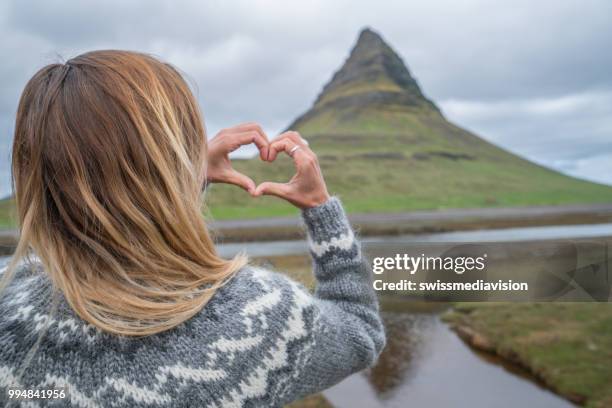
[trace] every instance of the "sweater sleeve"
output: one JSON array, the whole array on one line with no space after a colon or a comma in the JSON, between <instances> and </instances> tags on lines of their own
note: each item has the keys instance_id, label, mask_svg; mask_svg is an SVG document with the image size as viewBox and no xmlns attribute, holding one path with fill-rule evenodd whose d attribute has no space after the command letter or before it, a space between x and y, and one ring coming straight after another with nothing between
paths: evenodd
<instances>
[{"instance_id":1,"label":"sweater sleeve","mask_svg":"<svg viewBox=\"0 0 612 408\"><path fill-rule=\"evenodd\" d=\"M351 374L373 365L385 344L385 333L379 313L378 301L372 286L371 272L368 264L362 254L341 204L337 198L332 198L323 205L304 211L302 215L307 229L309 245L317 283L312 303L313 317L311 340L313 347L307 362L289 385L288 395L293 399L323 390L337 383Z\"/></svg>"}]
</instances>

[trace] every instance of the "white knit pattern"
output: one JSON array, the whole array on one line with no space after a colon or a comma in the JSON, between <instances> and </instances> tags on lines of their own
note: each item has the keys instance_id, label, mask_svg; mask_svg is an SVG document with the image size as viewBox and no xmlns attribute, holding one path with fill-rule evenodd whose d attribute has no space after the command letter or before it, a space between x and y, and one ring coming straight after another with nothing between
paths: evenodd
<instances>
[{"instance_id":1,"label":"white knit pattern","mask_svg":"<svg viewBox=\"0 0 612 408\"><path fill-rule=\"evenodd\" d=\"M288 347L288 343L306 335L305 324L302 316L304 308L311 304L311 298L304 295L302 290L296 285L292 285L294 299L293 300L290 317L288 321L288 327L282 331L274 347L274 353L269 357L263 360L244 381L240 383L239 391L233 391L228 395L221 399L220 405L215 405L215 407L242 407L245 401L252 398L260 397L264 395L268 386L268 377L270 372L281 368L289 363Z\"/></svg>"},{"instance_id":2,"label":"white knit pattern","mask_svg":"<svg viewBox=\"0 0 612 408\"><path fill-rule=\"evenodd\" d=\"M320 257L335 249L338 249L347 251L351 249L355 242L355 238L352 230L348 230L348 233L342 234L338 238L334 237L328 241L323 241L320 243L315 242L311 239L309 239L309 245L311 249L315 256Z\"/></svg>"}]
</instances>

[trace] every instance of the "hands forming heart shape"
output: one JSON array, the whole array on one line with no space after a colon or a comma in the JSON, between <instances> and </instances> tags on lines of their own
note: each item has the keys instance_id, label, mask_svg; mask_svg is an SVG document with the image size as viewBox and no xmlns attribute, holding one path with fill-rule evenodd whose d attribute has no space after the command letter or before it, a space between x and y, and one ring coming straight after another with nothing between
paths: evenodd
<instances>
[{"instance_id":1,"label":"hands forming heart shape","mask_svg":"<svg viewBox=\"0 0 612 408\"><path fill-rule=\"evenodd\" d=\"M208 144L207 183L224 183L236 185L246 190L254 197L265 195L273 195L286 200L302 210L323 204L330 198L316 156L308 146L308 143L296 132L289 130L270 142L259 125L255 123L247 123L223 130L216 135ZM229 158L229 154L244 145L253 144L257 145L261 161L273 162L281 151L291 156L295 164L296 172L292 178L286 183L264 182L256 186L252 179L234 169Z\"/></svg>"}]
</instances>

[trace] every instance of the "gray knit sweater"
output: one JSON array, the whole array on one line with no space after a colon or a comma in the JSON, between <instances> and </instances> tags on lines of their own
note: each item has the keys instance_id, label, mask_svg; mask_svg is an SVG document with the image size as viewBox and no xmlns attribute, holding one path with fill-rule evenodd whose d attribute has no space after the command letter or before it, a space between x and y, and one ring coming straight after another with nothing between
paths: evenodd
<instances>
[{"instance_id":1,"label":"gray knit sweater","mask_svg":"<svg viewBox=\"0 0 612 408\"><path fill-rule=\"evenodd\" d=\"M245 267L195 316L172 330L151 336L136 338L118 336L102 332L75 315L62 297L55 315L49 316L51 286L39 264L31 263L22 266L0 301L0 406L9 404L9 388L41 390L66 388L66 398L51 400L38 398L13 402L13 406L136 407L276 407L331 386L347 376L372 364L382 349L385 339L370 273L339 201L334 198L323 205L303 212L303 219L307 228L317 285L315 294L311 295L302 286L281 274L254 267ZM45 334L27 369L19 376L21 364L43 330Z\"/></svg>"}]
</instances>

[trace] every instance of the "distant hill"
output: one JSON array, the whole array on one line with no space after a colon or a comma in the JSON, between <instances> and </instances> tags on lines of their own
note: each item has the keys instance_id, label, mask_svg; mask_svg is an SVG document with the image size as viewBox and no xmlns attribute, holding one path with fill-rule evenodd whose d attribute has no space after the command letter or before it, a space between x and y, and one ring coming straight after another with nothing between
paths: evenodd
<instances>
[{"instance_id":1,"label":"distant hill","mask_svg":"<svg viewBox=\"0 0 612 408\"><path fill-rule=\"evenodd\" d=\"M572 178L533 163L510 153L447 121L433 101L427 98L400 57L376 32L364 28L346 61L320 93L311 109L296 119L288 128L301 132L318 156L331 192L340 195L349 210L355 212L376 212L439 208L505 206L607 202L612 201L612 187ZM223 186L214 186L209 196L210 208L217 218L247 217L293 213L289 206L269 198L253 201L241 191ZM255 159L235 162L237 168L252 176L256 182L268 179L287 180L294 170L287 159L281 164L267 164Z\"/></svg>"},{"instance_id":2,"label":"distant hill","mask_svg":"<svg viewBox=\"0 0 612 408\"><path fill-rule=\"evenodd\" d=\"M376 32L364 28L346 61L320 93L311 109L296 119L288 128L300 131L318 155L331 193L340 195L350 212L382 212L420 209L612 202L612 187L572 178L535 164L510 153L447 121L435 103L427 98L400 57ZM295 214L297 210L282 201L269 197L254 200L238 188L214 184L208 195L209 206L215 218L236 218ZM236 161L235 166L258 182L266 180L281 181L288 180L294 169L289 159L282 157L272 164L262 163L257 159ZM7 213L10 203L0 201L0 227L9 223Z\"/></svg>"}]
</instances>

